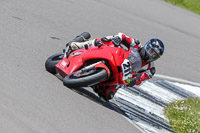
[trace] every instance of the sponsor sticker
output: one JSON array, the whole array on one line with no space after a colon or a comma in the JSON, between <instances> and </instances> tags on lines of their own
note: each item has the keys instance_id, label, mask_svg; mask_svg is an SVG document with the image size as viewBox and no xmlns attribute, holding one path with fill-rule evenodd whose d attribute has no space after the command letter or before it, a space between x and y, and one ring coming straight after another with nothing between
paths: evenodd
<instances>
[{"instance_id":1,"label":"sponsor sticker","mask_svg":"<svg viewBox=\"0 0 200 133\"><path fill-rule=\"evenodd\" d=\"M62 61L60 65L64 68L66 67L67 63L64 61Z\"/></svg>"}]
</instances>

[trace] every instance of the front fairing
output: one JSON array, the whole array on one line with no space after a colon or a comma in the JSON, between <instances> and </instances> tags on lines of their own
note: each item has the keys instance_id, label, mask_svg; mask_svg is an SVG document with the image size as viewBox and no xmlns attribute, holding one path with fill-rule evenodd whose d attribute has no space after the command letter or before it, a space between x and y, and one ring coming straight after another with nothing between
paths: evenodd
<instances>
[{"instance_id":1,"label":"front fairing","mask_svg":"<svg viewBox=\"0 0 200 133\"><path fill-rule=\"evenodd\" d=\"M115 63L112 52L112 48L111 48L107 46L103 46L99 48L97 47L91 47L88 49L80 49L75 51L70 54L68 58L66 58L64 57L56 66L57 73L62 73L62 77L63 77L72 73L80 69L86 65L88 65L87 62L92 60L96 61L103 60L108 60L111 65L111 66L115 66ZM63 65L63 64L66 64L64 68Z\"/></svg>"},{"instance_id":2,"label":"front fairing","mask_svg":"<svg viewBox=\"0 0 200 133\"><path fill-rule=\"evenodd\" d=\"M112 78L107 79L110 80L102 83L98 85L101 85L106 86L120 84L125 84L126 79L130 76L131 68L131 62L130 64L128 59L130 51L132 50L126 51L121 48L106 46L101 46L100 48L96 47L89 47L89 49L80 49L75 51L71 53L69 57L67 58L64 57L56 66L57 73L59 74L63 77L72 73L75 71L79 70L85 66L90 64L86 64L89 62L106 60L109 64L106 64L111 71L112 71L111 76ZM128 67L129 69L129 70L127 69Z\"/></svg>"}]
</instances>

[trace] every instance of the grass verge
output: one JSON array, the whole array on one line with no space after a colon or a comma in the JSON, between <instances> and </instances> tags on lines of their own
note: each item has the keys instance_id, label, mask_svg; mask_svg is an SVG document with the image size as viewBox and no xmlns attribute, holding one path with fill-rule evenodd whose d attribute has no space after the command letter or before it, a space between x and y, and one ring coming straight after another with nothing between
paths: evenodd
<instances>
[{"instance_id":1,"label":"grass verge","mask_svg":"<svg viewBox=\"0 0 200 133\"><path fill-rule=\"evenodd\" d=\"M173 103L169 106L165 108L165 114L169 120L169 124L172 125L172 129L178 133L200 133L200 99L196 99L188 98L190 99L182 100L177 100L177 101Z\"/></svg>"},{"instance_id":2,"label":"grass verge","mask_svg":"<svg viewBox=\"0 0 200 133\"><path fill-rule=\"evenodd\" d=\"M200 14L200 0L165 0L165 1L173 4L186 9L198 14Z\"/></svg>"}]
</instances>

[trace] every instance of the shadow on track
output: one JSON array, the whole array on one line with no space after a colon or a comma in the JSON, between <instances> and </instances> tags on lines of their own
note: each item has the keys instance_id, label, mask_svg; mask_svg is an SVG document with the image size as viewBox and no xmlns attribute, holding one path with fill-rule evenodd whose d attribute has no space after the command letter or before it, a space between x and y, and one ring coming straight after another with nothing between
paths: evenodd
<instances>
[{"instance_id":1,"label":"shadow on track","mask_svg":"<svg viewBox=\"0 0 200 133\"><path fill-rule=\"evenodd\" d=\"M69 88L65 86L66 88L71 90L91 100L94 102L99 104L105 107L118 113L128 118L129 118L125 113L125 112L118 107L115 103L110 102L106 102L102 100L96 95L95 96L95 92L91 92L87 89L82 87L76 88ZM63 78L61 76L52 74L52 75L56 76L59 80L63 81Z\"/></svg>"},{"instance_id":2,"label":"shadow on track","mask_svg":"<svg viewBox=\"0 0 200 133\"><path fill-rule=\"evenodd\" d=\"M96 103L97 103L109 109L121 114L122 115L126 117L128 116L124 113L125 112L121 110L118 106L113 103L109 102L106 102L102 100L96 95L94 93L96 92L91 92L85 88L84 88L78 87L80 88L67 88L89 99Z\"/></svg>"}]
</instances>

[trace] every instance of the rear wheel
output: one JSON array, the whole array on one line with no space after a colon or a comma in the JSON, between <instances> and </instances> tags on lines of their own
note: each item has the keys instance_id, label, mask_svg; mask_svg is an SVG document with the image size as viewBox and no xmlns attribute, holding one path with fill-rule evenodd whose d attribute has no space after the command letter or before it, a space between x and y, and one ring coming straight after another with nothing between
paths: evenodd
<instances>
[{"instance_id":1,"label":"rear wheel","mask_svg":"<svg viewBox=\"0 0 200 133\"><path fill-rule=\"evenodd\" d=\"M100 82L106 79L107 77L107 71L105 69L101 68L102 69L92 69L88 71L85 72L81 70L75 72L69 75L64 78L63 83L65 86L73 88L80 87L84 87L91 86Z\"/></svg>"},{"instance_id":2,"label":"rear wheel","mask_svg":"<svg viewBox=\"0 0 200 133\"><path fill-rule=\"evenodd\" d=\"M45 67L47 71L53 74L56 74L55 65L60 61L61 61L64 56L64 54L63 53L60 53L53 55L47 59L45 63Z\"/></svg>"}]
</instances>

